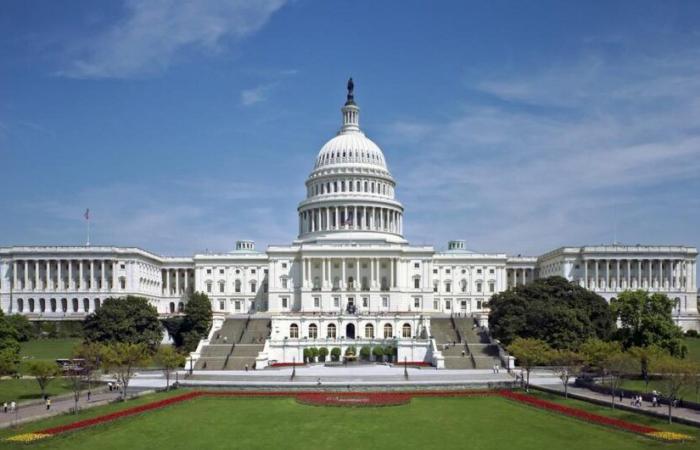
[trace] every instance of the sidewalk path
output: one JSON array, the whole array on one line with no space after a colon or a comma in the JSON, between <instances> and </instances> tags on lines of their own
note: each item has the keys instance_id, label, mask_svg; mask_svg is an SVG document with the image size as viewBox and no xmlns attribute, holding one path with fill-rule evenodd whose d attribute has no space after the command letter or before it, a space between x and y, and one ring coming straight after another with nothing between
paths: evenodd
<instances>
[{"instance_id":1,"label":"sidewalk path","mask_svg":"<svg viewBox=\"0 0 700 450\"><path fill-rule=\"evenodd\" d=\"M17 409L15 413L5 413L0 409L0 428L6 428L15 424L19 424L28 422L69 412L75 405L74 399L72 395L67 396L63 395L59 397L51 397L51 408L47 411L44 403L28 402L23 405L18 405ZM78 404L80 409L103 405L118 398L120 392L114 391L100 391L92 394L89 403L87 400L87 396L86 392L82 392Z\"/></svg>"},{"instance_id":2,"label":"sidewalk path","mask_svg":"<svg viewBox=\"0 0 700 450\"><path fill-rule=\"evenodd\" d=\"M667 420L668 406L664 405L653 407L650 402L642 402L642 407L632 407L630 404L631 398L624 398L622 404L619 403L619 397L615 398L615 407L621 406L626 410L643 412L647 414L656 416L663 420ZM564 390L562 383L551 373L544 371L539 371L531 375L529 384L560 392ZM600 402L604 402L609 405L611 402L611 396L597 393L587 389L569 385L568 390L569 395ZM675 407L672 412L673 418L680 418L693 424L700 427L700 412L687 408Z\"/></svg>"}]
</instances>

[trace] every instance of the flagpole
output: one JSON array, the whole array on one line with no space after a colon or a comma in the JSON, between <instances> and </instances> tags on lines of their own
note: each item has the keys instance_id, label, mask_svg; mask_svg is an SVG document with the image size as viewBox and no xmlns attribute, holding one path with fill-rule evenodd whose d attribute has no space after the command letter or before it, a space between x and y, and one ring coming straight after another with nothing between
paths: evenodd
<instances>
[{"instance_id":1,"label":"flagpole","mask_svg":"<svg viewBox=\"0 0 700 450\"><path fill-rule=\"evenodd\" d=\"M86 246L90 246L90 221L88 217L87 222L87 239Z\"/></svg>"}]
</instances>

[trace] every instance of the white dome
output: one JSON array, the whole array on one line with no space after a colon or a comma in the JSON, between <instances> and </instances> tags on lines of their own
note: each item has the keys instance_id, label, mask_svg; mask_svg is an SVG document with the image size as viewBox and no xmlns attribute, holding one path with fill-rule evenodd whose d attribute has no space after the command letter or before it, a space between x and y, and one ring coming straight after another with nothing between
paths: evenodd
<instances>
[{"instance_id":1,"label":"white dome","mask_svg":"<svg viewBox=\"0 0 700 450\"><path fill-rule=\"evenodd\" d=\"M330 140L321 148L316 160L315 168L329 165L342 164L368 164L378 166L388 171L384 156L381 150L373 141L368 138L361 132L354 132L343 132Z\"/></svg>"}]
</instances>

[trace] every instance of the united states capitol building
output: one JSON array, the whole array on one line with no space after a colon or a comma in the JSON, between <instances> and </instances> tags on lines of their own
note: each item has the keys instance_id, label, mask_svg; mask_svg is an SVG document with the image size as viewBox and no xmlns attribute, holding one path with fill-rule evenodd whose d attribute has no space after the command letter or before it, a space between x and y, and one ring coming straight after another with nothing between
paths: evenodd
<instances>
[{"instance_id":1,"label":"united states capitol building","mask_svg":"<svg viewBox=\"0 0 700 450\"><path fill-rule=\"evenodd\" d=\"M413 246L404 239L404 208L395 195L396 184L381 149L360 130L359 121L360 109L355 102L351 82L343 109L341 130L320 149L306 182L306 197L298 205L298 237L289 245L272 245L260 252L251 241L237 241L234 251L179 257L162 256L139 248L103 246L17 246L0 248L0 306L6 314L20 313L34 320L83 319L109 297L136 295L148 298L162 316L179 314L189 293L198 290L210 296L214 313L214 329L196 352L198 358L216 354L215 345L234 345L221 337L229 330L233 342L244 340L252 318L261 322L257 335L250 330L248 354L258 367L302 360L303 347L319 346L347 348L391 340L398 349L398 360L423 361L443 367L441 352L432 336L431 322L460 313L485 323L488 299L494 294L541 277L562 276L610 300L626 289L642 289L666 294L675 301L674 319L683 329L700 329L700 317L697 310L696 247L661 245L646 246L604 245L559 248L539 256L526 257L469 251L464 240L448 241L446 251L438 251L432 246Z\"/></svg>"}]
</instances>

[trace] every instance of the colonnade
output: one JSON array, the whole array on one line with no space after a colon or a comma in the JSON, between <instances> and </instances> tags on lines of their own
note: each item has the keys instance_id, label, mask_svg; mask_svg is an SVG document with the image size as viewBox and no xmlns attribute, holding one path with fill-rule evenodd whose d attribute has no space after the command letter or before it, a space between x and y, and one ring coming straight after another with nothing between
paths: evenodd
<instances>
[{"instance_id":1,"label":"colonnade","mask_svg":"<svg viewBox=\"0 0 700 450\"><path fill-rule=\"evenodd\" d=\"M507 285L509 288L514 286L527 284L532 282L535 278L535 268L506 268L507 278Z\"/></svg>"},{"instance_id":2,"label":"colonnade","mask_svg":"<svg viewBox=\"0 0 700 450\"><path fill-rule=\"evenodd\" d=\"M96 291L111 290L118 285L116 268L118 263L116 260L100 259L33 259L29 260L12 260L13 289L21 291Z\"/></svg>"},{"instance_id":3,"label":"colonnade","mask_svg":"<svg viewBox=\"0 0 700 450\"><path fill-rule=\"evenodd\" d=\"M682 259L627 259L587 258L583 264L583 277L580 281L583 286L593 290L638 289L681 290L696 291L696 262Z\"/></svg>"},{"instance_id":4,"label":"colonnade","mask_svg":"<svg viewBox=\"0 0 700 450\"><path fill-rule=\"evenodd\" d=\"M403 217L401 211L389 208L366 206L330 206L309 209L299 212L299 234L321 231L357 230L366 231L380 231L398 234L403 234Z\"/></svg>"},{"instance_id":5,"label":"colonnade","mask_svg":"<svg viewBox=\"0 0 700 450\"><path fill-rule=\"evenodd\" d=\"M398 268L399 258L393 257L387 258L371 257L373 258L347 257L336 258L326 257L317 258L307 257L302 257L302 283L304 288L316 290L382 290L387 291L398 286ZM319 269L314 268L318 263ZM335 268L336 263L339 267ZM360 267L364 264L365 268Z\"/></svg>"},{"instance_id":6,"label":"colonnade","mask_svg":"<svg viewBox=\"0 0 700 450\"><path fill-rule=\"evenodd\" d=\"M164 295L180 295L192 291L194 287L194 269L189 269L169 268L161 270L162 280L162 289Z\"/></svg>"}]
</instances>

